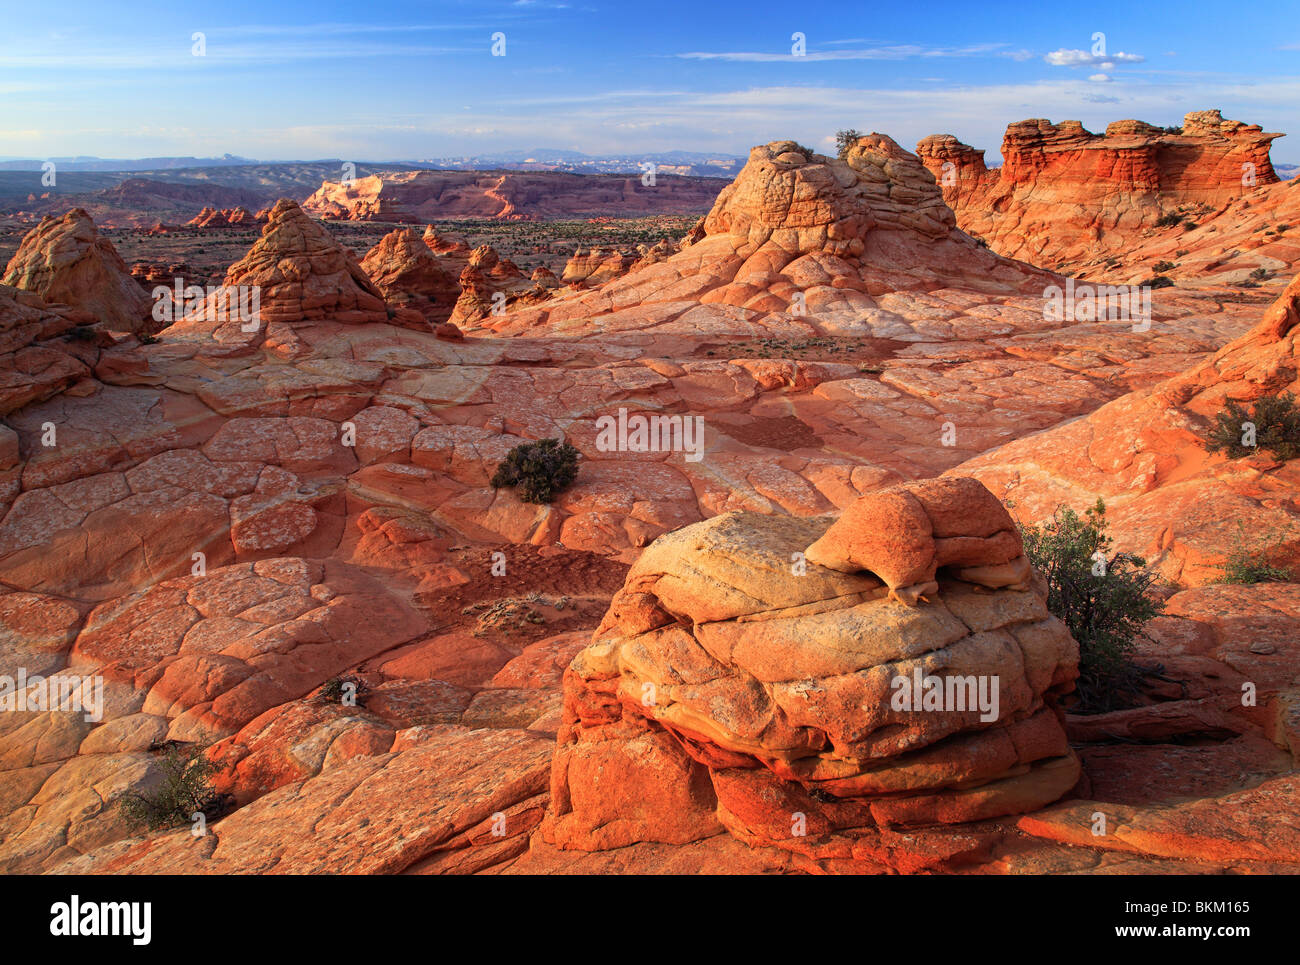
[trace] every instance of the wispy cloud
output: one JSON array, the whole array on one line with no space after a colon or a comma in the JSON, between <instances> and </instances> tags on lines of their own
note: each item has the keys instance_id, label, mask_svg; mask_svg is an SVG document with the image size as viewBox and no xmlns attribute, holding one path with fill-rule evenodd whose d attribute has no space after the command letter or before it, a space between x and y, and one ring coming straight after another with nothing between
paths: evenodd
<instances>
[{"instance_id":1,"label":"wispy cloud","mask_svg":"<svg viewBox=\"0 0 1300 965\"><path fill-rule=\"evenodd\" d=\"M911 44L877 46L843 50L827 50L809 51L802 54L754 51L728 52L706 52L696 51L679 53L673 56L685 59L754 63L775 62L812 62L874 60L903 60L917 58L944 58L990 56L1010 56L1020 60L1021 51L1008 51L1002 42L954 47L933 47ZM1027 58L1033 55L1023 52Z\"/></svg>"}]
</instances>

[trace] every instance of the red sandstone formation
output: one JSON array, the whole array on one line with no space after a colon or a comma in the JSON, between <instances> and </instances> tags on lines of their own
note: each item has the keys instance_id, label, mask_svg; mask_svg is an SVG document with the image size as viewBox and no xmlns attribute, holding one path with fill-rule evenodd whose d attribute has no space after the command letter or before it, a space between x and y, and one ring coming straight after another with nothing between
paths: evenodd
<instances>
[{"instance_id":1,"label":"red sandstone formation","mask_svg":"<svg viewBox=\"0 0 1300 965\"><path fill-rule=\"evenodd\" d=\"M436 258L416 229L396 229L387 235L367 253L360 266L392 307L415 309L430 325L447 321L460 295L460 288L456 276L448 273L442 264L446 259Z\"/></svg>"},{"instance_id":2,"label":"red sandstone formation","mask_svg":"<svg viewBox=\"0 0 1300 965\"><path fill-rule=\"evenodd\" d=\"M83 209L73 209L60 218L46 218L25 237L3 273L3 283L39 294L45 301L66 304L89 312L111 329L139 333L153 326L150 317L151 300L140 289L110 241L98 233L93 222Z\"/></svg>"},{"instance_id":3,"label":"red sandstone formation","mask_svg":"<svg viewBox=\"0 0 1300 965\"><path fill-rule=\"evenodd\" d=\"M526 302L550 299L550 293L540 281L531 287L522 271L508 259L502 259L490 245L482 245L472 251L459 279L461 291L450 317L451 323L461 326L501 315L508 307L527 294Z\"/></svg>"},{"instance_id":4,"label":"red sandstone formation","mask_svg":"<svg viewBox=\"0 0 1300 965\"><path fill-rule=\"evenodd\" d=\"M308 217L295 202L282 198L271 210L269 220L257 241L242 260L232 265L225 276L221 303L212 302L185 323L201 326L215 322L219 331L238 341L238 330L248 323L252 333L270 335L280 327L304 321L326 319L351 325L390 320L383 296L348 250L342 247L322 225ZM260 305L260 319L246 323L229 317L229 299L243 297L241 292L257 291ZM287 332L280 332L278 337L289 337Z\"/></svg>"},{"instance_id":5,"label":"red sandstone formation","mask_svg":"<svg viewBox=\"0 0 1300 965\"><path fill-rule=\"evenodd\" d=\"M565 677L565 713L552 773L552 807L542 828L547 840L564 848L602 850L653 841L682 844L727 830L748 843L806 853L851 855L860 870L885 870L892 865L880 831L902 826L975 821L1042 807L1075 786L1080 767L1067 741L1054 700L1074 687L1078 646L1044 605L1045 585L1015 589L982 578L981 568L1006 562L997 534L1011 524L1004 509L974 480L932 481L889 491L928 507L937 542L961 543L956 567L919 607L891 602L881 581L854 561L824 549L835 570L816 565L809 544L826 546L839 527L850 543L903 506L878 503L866 516L853 517L857 503L828 531L825 522L731 512L656 540L634 565L588 649L578 655ZM898 702L900 679L920 701L924 687L968 676L999 680L997 712L990 701L923 709ZM876 566L911 565L882 547ZM809 566L792 577L789 562L807 548Z\"/></svg>"},{"instance_id":6,"label":"red sandstone formation","mask_svg":"<svg viewBox=\"0 0 1300 965\"><path fill-rule=\"evenodd\" d=\"M1210 210L1278 181L1269 158L1269 143L1281 135L1262 132L1260 127L1226 119L1217 110L1188 112L1181 133L1173 134L1136 120L1113 121L1102 136L1090 133L1077 121L1026 120L1009 125L1002 145L1003 167L989 171L980 152L948 135L934 135L918 142L917 153L940 185L963 230L987 241L995 251L1046 267L1063 268L1105 254L1121 255L1143 232L1154 229L1161 216L1192 208Z\"/></svg>"},{"instance_id":7,"label":"red sandstone formation","mask_svg":"<svg viewBox=\"0 0 1300 965\"><path fill-rule=\"evenodd\" d=\"M618 211L621 218L663 214L693 214L707 209L723 185L718 179L669 176L658 178L653 186L645 186L638 175L581 175L553 172L415 171L361 178L348 183L326 181L302 206L314 216L333 219L370 220L404 223L425 223L446 218L483 218L506 220L588 217Z\"/></svg>"},{"instance_id":8,"label":"red sandstone formation","mask_svg":"<svg viewBox=\"0 0 1300 965\"><path fill-rule=\"evenodd\" d=\"M553 292L479 249L469 287L547 302L471 323L470 336L389 310L353 257L287 202L226 280L258 285L276 318L253 335L191 315L149 344L105 347L66 328L85 316L0 288L5 412L0 444L0 670L100 674L107 685L103 720L43 711L0 715L0 869L9 872L715 872L1270 873L1298 868L1300 594L1295 583L1186 587L1173 595L1138 652L1178 683L1148 683L1137 706L1083 719L1070 712L1073 645L1042 607L1042 584L1024 574L1016 532L976 476L1027 518L1106 495L1118 537L1188 583L1201 582L1235 521L1278 534L1293 520L1296 461L1207 459L1196 437L1221 400L1295 386L1296 289L1274 308L1187 289L1158 290L1150 324L1045 317L1044 287L1065 280L987 251L963 234L919 161L879 134L859 141L843 163L779 142L761 148L678 250L591 290ZM128 829L116 802L161 780L159 741L208 741L236 810L210 822L210 836ZM489 485L495 467L517 444L561 436L580 451L579 479L546 506ZM889 680L905 669L1000 680L997 714L895 709ZM1285 260L1287 233L1258 210L1292 198L1277 184L1227 204L1246 258ZM700 428L689 445L611 445L597 421L656 416ZM441 268L470 269L470 253L428 231L424 242ZM365 687L355 707L328 697L342 677ZM1291 536L1280 536L1277 562L1296 562Z\"/></svg>"},{"instance_id":9,"label":"red sandstone formation","mask_svg":"<svg viewBox=\"0 0 1300 965\"><path fill-rule=\"evenodd\" d=\"M94 324L95 318L85 312L59 305L48 305L38 295L0 284L0 417L36 402L40 402L88 378L99 356L97 334L87 342L70 337L73 327ZM7 427L0 427L0 472L8 473L18 462L17 437Z\"/></svg>"},{"instance_id":10,"label":"red sandstone formation","mask_svg":"<svg viewBox=\"0 0 1300 965\"><path fill-rule=\"evenodd\" d=\"M1049 515L1059 503L1071 504L1080 511L1101 496L1108 502L1110 520L1122 547L1147 557L1169 579L1187 586L1219 580L1226 557L1241 545L1243 531L1276 563L1300 573L1300 508L1290 496L1300 478L1300 463L1279 461L1264 451L1240 461L1208 453L1205 440L1214 417L1230 399L1247 405L1265 393L1300 392L1300 279L1298 275L1255 327L1201 363L1149 389L1121 397L1081 419L990 451L962 465L956 472L981 478L994 492L1014 501L1027 520Z\"/></svg>"}]
</instances>

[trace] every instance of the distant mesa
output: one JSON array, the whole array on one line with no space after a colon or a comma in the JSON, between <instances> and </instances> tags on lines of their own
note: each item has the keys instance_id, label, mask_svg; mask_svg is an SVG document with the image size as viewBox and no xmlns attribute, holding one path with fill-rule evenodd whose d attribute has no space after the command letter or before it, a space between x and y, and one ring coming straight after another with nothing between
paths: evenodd
<instances>
[{"instance_id":1,"label":"distant mesa","mask_svg":"<svg viewBox=\"0 0 1300 965\"><path fill-rule=\"evenodd\" d=\"M615 212L625 218L659 215L695 215L708 209L724 183L717 178L660 176L652 187L643 185L640 175L584 175L555 172L490 172L433 170L374 175L347 182L326 181L302 205L313 216L329 219L420 224L443 219L474 218L501 220L536 220L600 216Z\"/></svg>"},{"instance_id":2,"label":"distant mesa","mask_svg":"<svg viewBox=\"0 0 1300 965\"><path fill-rule=\"evenodd\" d=\"M1216 110L1189 112L1177 133L1136 120L1113 121L1102 136L1089 132L1077 121L1024 120L1008 126L1002 145L1003 167L987 169L983 153L948 134L931 135L918 142L917 154L936 179L961 228L989 243L999 253L1051 268L1067 268L1103 253L1119 253L1168 215L1195 210L1205 214L1279 180L1268 157L1271 141L1283 135L1264 132L1259 126L1226 119Z\"/></svg>"}]
</instances>

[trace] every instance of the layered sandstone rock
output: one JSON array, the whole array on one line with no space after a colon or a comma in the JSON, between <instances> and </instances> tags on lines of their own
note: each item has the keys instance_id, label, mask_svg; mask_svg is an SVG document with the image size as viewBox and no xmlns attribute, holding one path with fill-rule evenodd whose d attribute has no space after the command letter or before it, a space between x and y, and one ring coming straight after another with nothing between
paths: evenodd
<instances>
[{"instance_id":1,"label":"layered sandstone rock","mask_svg":"<svg viewBox=\"0 0 1300 965\"><path fill-rule=\"evenodd\" d=\"M1157 223L1165 215L1195 212L1197 217L1278 180L1269 159L1269 145L1280 134L1266 133L1260 127L1226 119L1217 110L1188 112L1180 133L1171 133L1137 120L1113 121L1102 136L1089 132L1077 121L1026 120L1009 125L1002 145L1003 167L989 172L982 153L948 135L935 135L918 142L917 153L938 181L963 230L986 240L995 251L1049 268L1073 267L1103 252L1119 254L1136 239L1160 227Z\"/></svg>"},{"instance_id":2,"label":"layered sandstone rock","mask_svg":"<svg viewBox=\"0 0 1300 965\"><path fill-rule=\"evenodd\" d=\"M151 301L131 276L126 265L109 240L101 235L84 209L75 208L59 218L44 218L38 226L26 235L4 272L2 283L39 294L46 302L65 304L89 312L111 329L133 332L145 331L153 325L150 318Z\"/></svg>"},{"instance_id":3,"label":"layered sandstone rock","mask_svg":"<svg viewBox=\"0 0 1300 965\"><path fill-rule=\"evenodd\" d=\"M462 326L501 314L508 306L531 291L530 300L549 300L549 293L541 282L531 285L521 270L508 259L502 259L491 245L481 245L473 250L459 278L460 292L449 319L453 325Z\"/></svg>"},{"instance_id":4,"label":"layered sandstone rock","mask_svg":"<svg viewBox=\"0 0 1300 965\"><path fill-rule=\"evenodd\" d=\"M1008 586L1002 570L1011 551L1006 511L973 479L910 484L889 492L920 506L934 528L926 562L909 547L890 552L877 527L906 519L906 510L871 493L828 528L828 520L728 513L659 538L636 562L592 641L566 672L565 714L552 774L552 806L543 833L561 847L599 850L644 841L689 842L727 829L744 840L797 850L835 833L870 836L883 828L971 821L1038 808L1068 792L1080 774L1054 704L1077 677L1078 648L1063 625L1046 611L1043 585ZM936 557L945 561L928 600L900 603L862 561L888 573L933 572ZM985 687L982 712L973 691L957 701L956 687L978 680ZM815 556L836 564L836 570L814 563Z\"/></svg>"},{"instance_id":5,"label":"layered sandstone rock","mask_svg":"<svg viewBox=\"0 0 1300 965\"><path fill-rule=\"evenodd\" d=\"M74 327L91 325L96 319L87 313L63 306L50 306L35 294L0 284L0 417L33 403L45 400L88 377L98 357L98 334L92 333L88 341L71 337ZM7 444L0 462L0 469L9 470L17 460L17 443L11 430L2 429L13 445L10 452Z\"/></svg>"},{"instance_id":6,"label":"layered sandstone rock","mask_svg":"<svg viewBox=\"0 0 1300 965\"><path fill-rule=\"evenodd\" d=\"M789 140L754 148L744 169L721 193L699 230L683 241L679 252L657 261L662 252L648 253L633 269L596 289L486 323L495 332L559 331L599 316L656 303L682 304L689 300L728 311L729 315L802 329L805 317L823 334L868 334L877 297L893 292L956 288L1003 293L1041 291L1051 275L992 254L958 229L933 177L917 159L886 136L875 134L859 139L843 161L813 154Z\"/></svg>"},{"instance_id":7,"label":"layered sandstone rock","mask_svg":"<svg viewBox=\"0 0 1300 965\"><path fill-rule=\"evenodd\" d=\"M415 229L396 229L387 235L367 253L360 266L392 307L415 309L428 323L436 325L448 319L461 293L456 276L445 271L441 260L434 257L425 241Z\"/></svg>"},{"instance_id":8,"label":"layered sandstone rock","mask_svg":"<svg viewBox=\"0 0 1300 965\"><path fill-rule=\"evenodd\" d=\"M1206 440L1214 419L1230 399L1248 406L1262 395L1299 391L1300 280L1298 276L1251 330L1199 364L1147 390L1125 395L1083 418L997 448L958 467L953 472L977 477L1003 498L1013 499L1025 519L1045 518L1062 502L1081 510L1103 496L1109 508L1108 517L1121 548L1144 555L1170 580L1193 585L1218 580L1227 556L1239 548L1259 550L1276 565L1300 572L1300 508L1291 496L1300 482L1300 461L1281 462L1265 451L1237 461L1207 452Z\"/></svg>"},{"instance_id":9,"label":"layered sandstone rock","mask_svg":"<svg viewBox=\"0 0 1300 965\"><path fill-rule=\"evenodd\" d=\"M542 219L602 216L616 211L620 217L637 217L661 214L695 214L708 209L723 183L713 178L668 176L658 178L653 186L643 185L640 175L580 175L555 172L414 171L364 177L348 182L326 182L304 202L304 208L317 217L352 220L372 220L402 223L425 223L443 218Z\"/></svg>"},{"instance_id":10,"label":"layered sandstone rock","mask_svg":"<svg viewBox=\"0 0 1300 965\"><path fill-rule=\"evenodd\" d=\"M259 220L246 207L238 206L233 208L219 209L212 207L204 207L201 212L188 222L186 225L203 229L227 227L235 227L250 226L256 224Z\"/></svg>"},{"instance_id":11,"label":"layered sandstone rock","mask_svg":"<svg viewBox=\"0 0 1300 965\"><path fill-rule=\"evenodd\" d=\"M241 328L240 319L230 319L229 303L234 292L257 290L260 303L260 317L252 331L265 332L267 327L328 318L346 324L363 324L390 320L383 296L351 253L332 237L325 227L308 217L295 202L282 198L273 208L260 238L240 261L232 265L225 275L222 305L207 305L193 318L196 323L216 321L221 328Z\"/></svg>"}]
</instances>

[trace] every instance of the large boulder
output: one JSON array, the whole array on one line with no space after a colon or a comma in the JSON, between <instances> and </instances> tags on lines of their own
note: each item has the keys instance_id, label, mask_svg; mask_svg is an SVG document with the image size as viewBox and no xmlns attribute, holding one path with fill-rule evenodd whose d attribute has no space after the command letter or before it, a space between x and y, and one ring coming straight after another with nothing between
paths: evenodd
<instances>
[{"instance_id":1,"label":"large boulder","mask_svg":"<svg viewBox=\"0 0 1300 965\"><path fill-rule=\"evenodd\" d=\"M1074 688L1079 650L1064 625L1047 611L1042 582L1012 587L980 567L1001 568L1009 548L997 536L1007 517L988 511L996 500L973 481L933 481L897 489L921 505L948 558L926 599L899 603L878 577L835 556L831 520L730 512L662 536L634 564L589 647L576 657L565 676L565 709L552 776L553 810L543 827L547 839L560 847L597 850L650 841L681 843L727 830L746 841L798 849L802 838L877 833L894 827L960 823L1031 810L1058 799L1075 785L1081 769L1066 740L1056 699ZM888 526L886 514L849 508L838 525L858 526L867 518ZM833 569L813 563L810 547L819 543L841 566ZM861 497L879 510L879 494Z\"/></svg>"}]
</instances>

